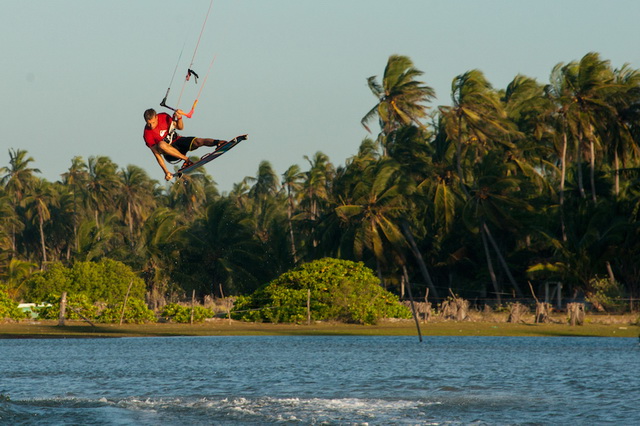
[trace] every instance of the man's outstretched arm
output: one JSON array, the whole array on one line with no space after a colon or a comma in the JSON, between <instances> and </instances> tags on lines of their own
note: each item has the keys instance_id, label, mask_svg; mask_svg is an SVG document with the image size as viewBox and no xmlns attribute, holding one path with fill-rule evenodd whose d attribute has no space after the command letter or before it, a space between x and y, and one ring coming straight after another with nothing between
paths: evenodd
<instances>
[{"instance_id":1,"label":"man's outstretched arm","mask_svg":"<svg viewBox=\"0 0 640 426\"><path fill-rule=\"evenodd\" d=\"M151 149L158 163L164 172L165 174L165 180L169 181L173 178L173 174L169 171L167 167L164 159L160 150L156 144L155 146L151 147Z\"/></svg>"}]
</instances>

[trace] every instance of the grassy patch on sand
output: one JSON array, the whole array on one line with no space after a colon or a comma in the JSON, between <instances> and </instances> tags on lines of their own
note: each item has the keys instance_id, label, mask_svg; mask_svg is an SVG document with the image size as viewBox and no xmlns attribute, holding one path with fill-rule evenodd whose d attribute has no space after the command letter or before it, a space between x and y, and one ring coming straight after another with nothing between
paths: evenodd
<instances>
[{"instance_id":1,"label":"grassy patch on sand","mask_svg":"<svg viewBox=\"0 0 640 426\"><path fill-rule=\"evenodd\" d=\"M0 323L0 338L92 338L125 337L182 336L302 335L337 335L418 336L414 320L386 321L370 326L339 323L315 323L310 325L250 323L217 319L193 325L169 323L137 324L98 324L94 327L84 322L76 321L67 321L65 327L58 326L56 321L29 321ZM543 324L523 323L509 323L497 319L454 322L456 321L435 321L420 324L422 336L569 336L620 337L639 337L640 329L637 325L637 316L613 316L605 317L588 315L583 326L569 326L564 318L555 319L554 323Z\"/></svg>"}]
</instances>

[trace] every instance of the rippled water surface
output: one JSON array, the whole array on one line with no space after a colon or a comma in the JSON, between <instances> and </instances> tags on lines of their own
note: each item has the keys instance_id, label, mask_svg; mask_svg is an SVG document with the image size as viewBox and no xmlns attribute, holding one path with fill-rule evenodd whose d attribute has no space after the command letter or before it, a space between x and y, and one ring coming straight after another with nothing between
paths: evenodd
<instances>
[{"instance_id":1,"label":"rippled water surface","mask_svg":"<svg viewBox=\"0 0 640 426\"><path fill-rule=\"evenodd\" d=\"M333 337L256 336L41 340L0 340L0 424L73 424L140 425L280 424L640 424L640 349L637 339L534 337L427 337L422 344L414 337Z\"/></svg>"}]
</instances>

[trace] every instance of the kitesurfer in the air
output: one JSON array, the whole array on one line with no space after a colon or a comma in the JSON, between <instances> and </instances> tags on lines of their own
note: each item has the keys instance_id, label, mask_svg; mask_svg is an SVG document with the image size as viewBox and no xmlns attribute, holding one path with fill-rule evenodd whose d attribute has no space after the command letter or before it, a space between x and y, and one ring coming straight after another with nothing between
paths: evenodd
<instances>
[{"instance_id":1,"label":"kitesurfer in the air","mask_svg":"<svg viewBox=\"0 0 640 426\"><path fill-rule=\"evenodd\" d=\"M151 150L165 174L165 179L168 181L172 179L173 175L168 169L165 163L165 159L170 162L182 160L186 162L182 165L182 169L192 164L186 153L202 146L210 146L220 147L228 141L216 139L179 136L174 130L183 130L184 126L182 115L185 113L179 109L174 112L173 116L165 113L158 113L153 109L149 109L144 112L144 117L146 124L144 130L143 137L146 144Z\"/></svg>"}]
</instances>

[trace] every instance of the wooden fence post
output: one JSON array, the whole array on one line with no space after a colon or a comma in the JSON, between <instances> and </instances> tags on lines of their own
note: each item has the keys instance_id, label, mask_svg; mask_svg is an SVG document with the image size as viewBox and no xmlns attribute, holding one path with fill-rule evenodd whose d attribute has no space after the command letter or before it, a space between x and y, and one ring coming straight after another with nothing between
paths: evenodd
<instances>
[{"instance_id":1,"label":"wooden fence post","mask_svg":"<svg viewBox=\"0 0 640 426\"><path fill-rule=\"evenodd\" d=\"M193 325L194 319L195 301L195 288L192 292L191 307L191 313L190 320L190 324Z\"/></svg>"},{"instance_id":2,"label":"wooden fence post","mask_svg":"<svg viewBox=\"0 0 640 426\"><path fill-rule=\"evenodd\" d=\"M63 292L61 297L60 304L59 321L58 325L60 326L64 326L65 324L66 305L67 301L67 292Z\"/></svg>"},{"instance_id":3,"label":"wooden fence post","mask_svg":"<svg viewBox=\"0 0 640 426\"><path fill-rule=\"evenodd\" d=\"M572 326L579 325L583 325L585 313L584 304L582 303L567 303L567 309L570 316L569 320L569 324Z\"/></svg>"},{"instance_id":4,"label":"wooden fence post","mask_svg":"<svg viewBox=\"0 0 640 426\"><path fill-rule=\"evenodd\" d=\"M310 325L311 321L311 313L310 306L311 292L310 288L308 288L307 301L307 325Z\"/></svg>"},{"instance_id":5,"label":"wooden fence post","mask_svg":"<svg viewBox=\"0 0 640 426\"><path fill-rule=\"evenodd\" d=\"M119 325L122 325L127 302L133 282L133 280L131 280L126 294L123 302L123 306L121 311L120 322L119 320Z\"/></svg>"}]
</instances>

